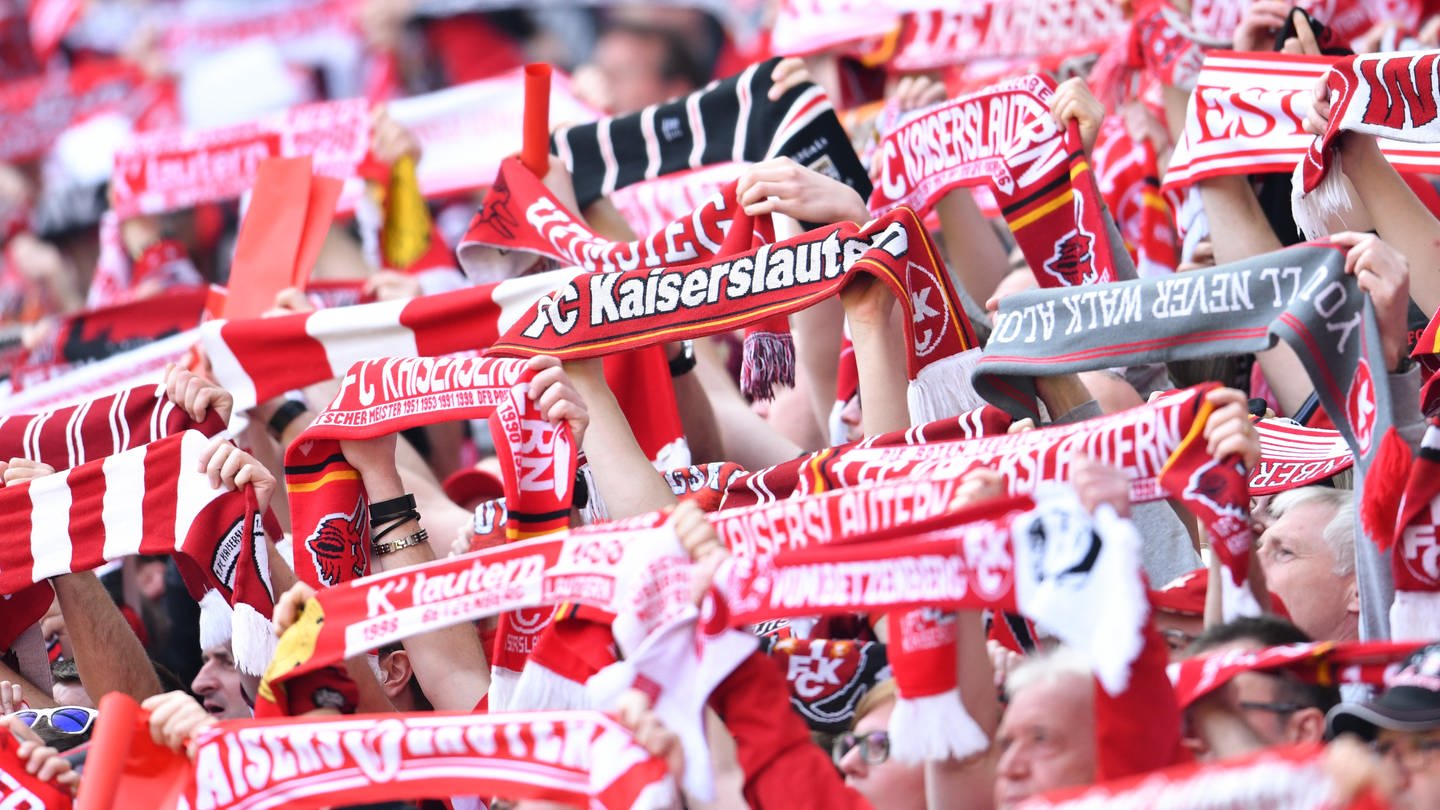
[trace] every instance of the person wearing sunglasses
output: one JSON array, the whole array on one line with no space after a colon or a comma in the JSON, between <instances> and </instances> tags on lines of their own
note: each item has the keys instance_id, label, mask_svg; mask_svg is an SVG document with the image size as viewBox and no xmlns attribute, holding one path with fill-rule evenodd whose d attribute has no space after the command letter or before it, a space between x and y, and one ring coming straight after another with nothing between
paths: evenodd
<instances>
[{"instance_id":1,"label":"person wearing sunglasses","mask_svg":"<svg viewBox=\"0 0 1440 810\"><path fill-rule=\"evenodd\" d=\"M45 744L61 752L67 751L89 741L97 713L95 709L79 706L61 706L52 708L26 709L15 712L8 716L34 731Z\"/></svg>"},{"instance_id":2,"label":"person wearing sunglasses","mask_svg":"<svg viewBox=\"0 0 1440 810\"><path fill-rule=\"evenodd\" d=\"M857 704L851 731L835 738L832 753L836 764L844 775L846 783L862 795L878 810L924 810L926 803L924 766L920 764L905 764L890 758L889 721L896 703L896 687L892 678L876 684Z\"/></svg>"}]
</instances>

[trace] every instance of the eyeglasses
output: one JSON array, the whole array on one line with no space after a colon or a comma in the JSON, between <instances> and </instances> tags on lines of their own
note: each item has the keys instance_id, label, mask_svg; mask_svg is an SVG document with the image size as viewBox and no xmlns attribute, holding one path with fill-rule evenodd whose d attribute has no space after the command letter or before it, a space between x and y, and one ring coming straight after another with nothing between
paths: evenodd
<instances>
[{"instance_id":1,"label":"eyeglasses","mask_svg":"<svg viewBox=\"0 0 1440 810\"><path fill-rule=\"evenodd\" d=\"M862 735L851 733L845 733L836 738L832 745L832 757L837 767L850 750L859 747L861 759L868 765L877 766L887 761L890 753L890 744L888 732L879 730Z\"/></svg>"},{"instance_id":2,"label":"eyeglasses","mask_svg":"<svg viewBox=\"0 0 1440 810\"><path fill-rule=\"evenodd\" d=\"M28 709L15 712L11 716L19 718L26 726L33 728L42 728L48 726L59 732L69 734L85 734L90 730L98 713L93 709L77 706L65 706L38 710Z\"/></svg>"},{"instance_id":3,"label":"eyeglasses","mask_svg":"<svg viewBox=\"0 0 1440 810\"><path fill-rule=\"evenodd\" d=\"M1428 737L1407 736L1383 741L1378 740L1371 743L1372 751L1382 759L1389 759L1393 756L1408 769L1415 770L1424 767L1440 750L1440 738Z\"/></svg>"},{"instance_id":4,"label":"eyeglasses","mask_svg":"<svg viewBox=\"0 0 1440 810\"><path fill-rule=\"evenodd\" d=\"M1289 703L1273 703L1250 701L1241 701L1237 703L1240 709L1262 711L1278 714L1290 714L1307 707L1299 704Z\"/></svg>"}]
</instances>

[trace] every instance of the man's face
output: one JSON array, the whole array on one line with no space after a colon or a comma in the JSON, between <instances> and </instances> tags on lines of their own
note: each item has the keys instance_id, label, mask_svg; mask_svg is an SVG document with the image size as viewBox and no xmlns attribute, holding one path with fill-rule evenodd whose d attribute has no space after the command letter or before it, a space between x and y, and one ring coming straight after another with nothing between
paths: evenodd
<instances>
[{"instance_id":1,"label":"man's face","mask_svg":"<svg viewBox=\"0 0 1440 810\"><path fill-rule=\"evenodd\" d=\"M841 758L839 765L846 782L875 806L895 810L914 808L921 810L925 807L924 769L921 765L900 763L891 757L879 765L868 764L861 755L861 747L857 745ZM854 734L863 737L874 732L887 730L895 702L891 701L870 712L855 725Z\"/></svg>"},{"instance_id":2,"label":"man's face","mask_svg":"<svg viewBox=\"0 0 1440 810\"><path fill-rule=\"evenodd\" d=\"M1440 807L1440 728L1421 732L1399 732L1381 729L1375 741L1377 750L1384 752L1384 765L1398 776L1398 788L1390 805L1397 810L1416 810Z\"/></svg>"},{"instance_id":3,"label":"man's face","mask_svg":"<svg viewBox=\"0 0 1440 810\"><path fill-rule=\"evenodd\" d=\"M1342 577L1336 574L1337 561L1331 548L1321 534L1335 514L1335 508L1322 503L1310 502L1290 509L1262 535L1259 556L1268 589L1282 600L1296 625L1315 640L1345 640L1353 630L1352 614L1359 610L1355 600L1353 575Z\"/></svg>"},{"instance_id":4,"label":"man's face","mask_svg":"<svg viewBox=\"0 0 1440 810\"><path fill-rule=\"evenodd\" d=\"M1095 778L1095 760L1092 682L1090 678L1067 673L1052 681L1033 684L1016 695L1005 711L995 739L1000 753L995 788L995 806L1004 810L1033 795L1056 789L1090 784Z\"/></svg>"},{"instance_id":5,"label":"man's face","mask_svg":"<svg viewBox=\"0 0 1440 810\"><path fill-rule=\"evenodd\" d=\"M245 700L242 690L240 673L235 665L229 642L222 645L205 649L202 654L204 663L191 685L192 691L201 698L203 706L210 714L218 719L248 718L252 716L252 710Z\"/></svg>"},{"instance_id":6,"label":"man's face","mask_svg":"<svg viewBox=\"0 0 1440 810\"><path fill-rule=\"evenodd\" d=\"M650 105L668 100L673 94L672 83L665 82L661 76L664 47L660 40L637 36L624 31L612 31L602 36L596 45L592 60L604 79L610 107L606 112L617 116L638 111Z\"/></svg>"}]
</instances>

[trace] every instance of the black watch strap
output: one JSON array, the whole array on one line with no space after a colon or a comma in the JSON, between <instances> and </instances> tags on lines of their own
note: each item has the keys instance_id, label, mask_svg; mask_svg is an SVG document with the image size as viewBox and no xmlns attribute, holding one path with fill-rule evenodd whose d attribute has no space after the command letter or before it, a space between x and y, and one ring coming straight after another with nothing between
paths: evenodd
<instances>
[{"instance_id":1,"label":"black watch strap","mask_svg":"<svg viewBox=\"0 0 1440 810\"><path fill-rule=\"evenodd\" d=\"M681 351L679 355L669 360L669 371L672 378L683 376L695 368L697 361L692 341L685 340L681 342Z\"/></svg>"}]
</instances>

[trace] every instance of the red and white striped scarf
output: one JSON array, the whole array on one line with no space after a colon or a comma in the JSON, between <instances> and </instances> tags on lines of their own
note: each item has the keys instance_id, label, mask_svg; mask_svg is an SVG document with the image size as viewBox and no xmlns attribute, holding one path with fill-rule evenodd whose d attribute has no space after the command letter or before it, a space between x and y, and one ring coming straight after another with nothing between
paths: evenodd
<instances>
[{"instance_id":1,"label":"red and white striped scarf","mask_svg":"<svg viewBox=\"0 0 1440 810\"><path fill-rule=\"evenodd\" d=\"M1281 419L1261 419L1254 422L1261 444L1261 457L1248 478L1251 496L1266 495L1312 484L1337 474L1353 466L1354 456L1339 431L1304 427Z\"/></svg>"},{"instance_id":2,"label":"red and white striped scarf","mask_svg":"<svg viewBox=\"0 0 1440 810\"><path fill-rule=\"evenodd\" d=\"M1296 223L1307 237L1314 239L1328 234L1331 216L1348 208L1348 196L1336 168L1338 155L1336 140L1343 132L1354 132L1414 144L1427 144L1431 150L1440 149L1440 115L1437 111L1440 83L1436 73L1440 52L1395 55L1380 54L1346 57L1333 64L1325 79L1331 98L1331 111L1326 133L1313 139L1303 160L1295 167L1292 206Z\"/></svg>"},{"instance_id":3,"label":"red and white striped scarf","mask_svg":"<svg viewBox=\"0 0 1440 810\"><path fill-rule=\"evenodd\" d=\"M527 394L530 375L519 361L471 358L384 358L357 362L344 377L336 397L286 450L285 466L295 542L294 567L301 579L317 587L331 587L367 573L370 546L365 492L358 473L342 455L339 442L389 435L410 427L462 419L495 417L489 422L506 484L508 520L507 533L513 540L568 527L577 452L568 424L552 425Z\"/></svg>"},{"instance_id":4,"label":"red and white striped scarf","mask_svg":"<svg viewBox=\"0 0 1440 810\"><path fill-rule=\"evenodd\" d=\"M281 804L299 810L354 803L369 803L469 795L552 801L574 806L620 810L669 807L676 794L663 761L651 756L615 718L598 712L542 712L495 715L426 712L337 717L223 721L199 734L188 755L171 751L150 739L149 713L121 694L106 695L87 762L85 790L162 810L185 807L219 810L258 810Z\"/></svg>"},{"instance_id":5,"label":"red and white striped scarf","mask_svg":"<svg viewBox=\"0 0 1440 810\"><path fill-rule=\"evenodd\" d=\"M218 590L235 609L233 637L237 663L247 672L261 672L275 643L267 621L272 611L268 556L252 490L213 489L199 459L211 440L198 431L188 430L158 441L84 463L69 470L0 489L0 512L9 516L0 529L0 593L14 593L58 574L95 569L106 562L137 554L174 554L194 598L209 589Z\"/></svg>"},{"instance_id":6,"label":"red and white striped scarf","mask_svg":"<svg viewBox=\"0 0 1440 810\"><path fill-rule=\"evenodd\" d=\"M147 82L141 70L130 62L103 59L85 62L71 69L0 83L0 162L26 162L50 150L63 131L87 118L109 112L118 112L132 120L140 119L163 102L163 94L157 85Z\"/></svg>"},{"instance_id":7,"label":"red and white striped scarf","mask_svg":"<svg viewBox=\"0 0 1440 810\"><path fill-rule=\"evenodd\" d=\"M1100 194L1083 151L1077 125L1061 130L1048 111L1055 84L1047 77L1029 75L910 114L886 134L878 152L882 172L868 203L872 212L884 213L906 205L924 213L947 192L962 186L988 184L1041 286L1072 286L1118 279Z\"/></svg>"},{"instance_id":8,"label":"red and white striped scarf","mask_svg":"<svg viewBox=\"0 0 1440 810\"><path fill-rule=\"evenodd\" d=\"M204 421L197 424L184 410L178 408L157 386L141 386L106 395L75 405L37 413L0 416L0 459L23 458L47 464L59 471L154 442L187 429L195 429L207 436L217 435L226 427L212 409Z\"/></svg>"},{"instance_id":9,"label":"red and white striped scarf","mask_svg":"<svg viewBox=\"0 0 1440 810\"><path fill-rule=\"evenodd\" d=\"M1174 210L1169 199L1160 192L1158 161L1154 144L1148 138L1133 138L1123 117L1109 116L1102 124L1093 152L1097 185L1141 277L1173 273L1179 262L1179 247Z\"/></svg>"}]
</instances>

